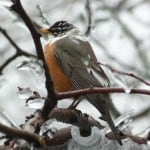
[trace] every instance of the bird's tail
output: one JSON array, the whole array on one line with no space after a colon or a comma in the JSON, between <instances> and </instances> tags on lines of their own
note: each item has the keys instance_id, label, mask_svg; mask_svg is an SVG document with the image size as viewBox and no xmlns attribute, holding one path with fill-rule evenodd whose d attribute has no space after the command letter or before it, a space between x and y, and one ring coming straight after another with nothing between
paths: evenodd
<instances>
[{"instance_id":1,"label":"bird's tail","mask_svg":"<svg viewBox=\"0 0 150 150\"><path fill-rule=\"evenodd\" d=\"M107 112L107 117L106 115L104 120L108 123L108 124L112 131L116 139L121 146L122 144L121 138L117 130L111 117L110 112Z\"/></svg>"},{"instance_id":2,"label":"bird's tail","mask_svg":"<svg viewBox=\"0 0 150 150\"><path fill-rule=\"evenodd\" d=\"M87 97L88 101L96 107L102 115L101 119L102 119L107 122L113 133L116 139L121 146L122 144L121 138L115 126L111 117L111 116L108 106L109 108L109 100L111 100L109 96L109 95L96 94L94 95L87 95Z\"/></svg>"}]
</instances>

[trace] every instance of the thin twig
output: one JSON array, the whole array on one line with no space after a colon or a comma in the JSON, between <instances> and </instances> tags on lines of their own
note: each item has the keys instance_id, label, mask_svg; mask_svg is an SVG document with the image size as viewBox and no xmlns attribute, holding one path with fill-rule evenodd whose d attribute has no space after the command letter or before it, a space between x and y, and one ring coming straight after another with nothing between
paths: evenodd
<instances>
[{"instance_id":1,"label":"thin twig","mask_svg":"<svg viewBox=\"0 0 150 150\"><path fill-rule=\"evenodd\" d=\"M140 112L132 116L131 119L135 119L133 120L137 119L147 116L150 112L150 108L148 108L150 107L146 108Z\"/></svg>"},{"instance_id":2,"label":"thin twig","mask_svg":"<svg viewBox=\"0 0 150 150\"><path fill-rule=\"evenodd\" d=\"M16 50L16 52L17 50L19 54L20 52L20 54L28 57L32 57L36 58L37 56L27 52L19 47L15 42L8 34L5 29L4 29L0 27L0 31L6 38Z\"/></svg>"},{"instance_id":3,"label":"thin twig","mask_svg":"<svg viewBox=\"0 0 150 150\"><path fill-rule=\"evenodd\" d=\"M149 76L149 74L147 72L148 68L149 70L148 62L145 56L144 55L142 50L140 46L141 41L137 38L127 26L119 17L118 13L119 9L116 13L116 10L113 10L111 7L107 6L106 5L104 0L102 1L103 3L103 7L109 12L110 12L112 18L115 19L115 20L120 26L122 30L125 34L131 41L134 45L137 51L136 51L139 58L141 62L141 63L143 66L141 70L144 68L145 70L145 76ZM143 72L142 70L141 72Z\"/></svg>"},{"instance_id":4,"label":"thin twig","mask_svg":"<svg viewBox=\"0 0 150 150\"><path fill-rule=\"evenodd\" d=\"M87 29L85 33L85 35L89 36L88 35L90 34L92 26L92 13L90 4L90 0L86 0L86 5L85 6L87 14L88 24Z\"/></svg>"},{"instance_id":5,"label":"thin twig","mask_svg":"<svg viewBox=\"0 0 150 150\"><path fill-rule=\"evenodd\" d=\"M39 5L38 3L37 6L36 6L39 12L40 17L42 18L44 24L45 23L46 25L50 25L50 24L46 18L43 14L43 13L40 6Z\"/></svg>"},{"instance_id":6,"label":"thin twig","mask_svg":"<svg viewBox=\"0 0 150 150\"><path fill-rule=\"evenodd\" d=\"M149 0L143 0L139 1L132 5L127 6L127 8L126 9L130 11L131 11L135 8L147 2L149 2Z\"/></svg>"},{"instance_id":7,"label":"thin twig","mask_svg":"<svg viewBox=\"0 0 150 150\"><path fill-rule=\"evenodd\" d=\"M106 5L104 1L105 0L101 1L103 2L103 7L106 7L107 11L109 11L111 13L111 17L115 19L115 20L120 26L123 32L131 41L134 45L136 49L137 54L140 60L142 65L144 66L142 67L147 69L145 69L146 71L149 67L147 62L147 58L146 60L145 57L141 48L140 49L140 44L141 42L132 32L127 26L120 18L116 10L117 9L110 8L112 7L106 6ZM124 1L125 3L125 0Z\"/></svg>"},{"instance_id":8,"label":"thin twig","mask_svg":"<svg viewBox=\"0 0 150 150\"><path fill-rule=\"evenodd\" d=\"M12 56L8 59L7 60L4 64L0 66L0 74L2 74L3 69L11 62L17 58L19 56L16 54Z\"/></svg>"},{"instance_id":9,"label":"thin twig","mask_svg":"<svg viewBox=\"0 0 150 150\"><path fill-rule=\"evenodd\" d=\"M2 74L3 69L10 63L15 59L20 56L24 56L29 57L37 58L37 56L27 52L26 51L21 49L14 41L8 34L5 30L6 29L4 29L0 27L0 31L6 38L16 50L16 53L9 58L8 58L6 62L0 66L0 74Z\"/></svg>"},{"instance_id":10,"label":"thin twig","mask_svg":"<svg viewBox=\"0 0 150 150\"><path fill-rule=\"evenodd\" d=\"M118 11L119 10L126 4L127 0L122 0L120 1L119 1L116 7L114 7L115 12L117 10Z\"/></svg>"},{"instance_id":11,"label":"thin twig","mask_svg":"<svg viewBox=\"0 0 150 150\"><path fill-rule=\"evenodd\" d=\"M127 26L124 22L123 24L123 20L122 22L121 20L116 14L112 14L112 16L118 23L122 29L122 30L126 35L132 42L134 45L136 49L137 54L140 60L142 65L144 66L142 67L146 69L145 70L149 69L149 66L146 58L144 54L143 55L143 51L140 47L140 45L141 41L138 39L136 37L132 32Z\"/></svg>"},{"instance_id":12,"label":"thin twig","mask_svg":"<svg viewBox=\"0 0 150 150\"><path fill-rule=\"evenodd\" d=\"M149 86L150 86L150 83L146 81L142 78L138 76L133 73L129 73L121 71L118 70L107 64L104 64L100 62L98 62L99 64L104 66L111 70L112 72L116 72L116 73L124 75L129 76L136 79L145 84Z\"/></svg>"},{"instance_id":13,"label":"thin twig","mask_svg":"<svg viewBox=\"0 0 150 150\"><path fill-rule=\"evenodd\" d=\"M126 64L120 60L117 60L114 56L109 53L109 51L105 45L103 44L93 36L92 37L92 38L97 45L101 47L104 51L103 51L108 58L110 59L114 62L115 62L124 68L127 68L134 71L135 72L139 74L143 73L142 72L139 68L132 66L131 66L127 64Z\"/></svg>"}]
</instances>

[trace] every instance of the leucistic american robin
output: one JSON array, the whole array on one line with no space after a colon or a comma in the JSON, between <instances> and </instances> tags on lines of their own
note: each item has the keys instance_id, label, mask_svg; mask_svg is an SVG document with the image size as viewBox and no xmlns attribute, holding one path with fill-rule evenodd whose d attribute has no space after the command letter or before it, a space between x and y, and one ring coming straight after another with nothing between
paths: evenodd
<instances>
[{"instance_id":1,"label":"leucistic american robin","mask_svg":"<svg viewBox=\"0 0 150 150\"><path fill-rule=\"evenodd\" d=\"M93 87L100 87L109 86L110 83L108 78L101 67L97 64L97 59L90 44L87 40L85 36L73 25L65 21L59 21L55 23L48 29L39 29L39 32L48 36L49 38L48 43L44 47L44 52L45 60L48 66L50 73L56 92L62 92ZM99 110L101 114L103 119L108 123L110 127L113 132L116 139L120 145L122 144L121 139L115 126L112 120L109 109L108 101L111 101L109 94L104 94L93 94L84 96L85 100L86 99Z\"/></svg>"}]
</instances>

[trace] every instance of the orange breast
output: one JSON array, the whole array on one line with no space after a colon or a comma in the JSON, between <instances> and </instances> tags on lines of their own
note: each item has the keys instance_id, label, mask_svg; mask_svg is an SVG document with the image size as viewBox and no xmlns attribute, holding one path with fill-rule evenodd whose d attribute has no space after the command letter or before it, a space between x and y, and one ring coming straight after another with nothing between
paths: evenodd
<instances>
[{"instance_id":1,"label":"orange breast","mask_svg":"<svg viewBox=\"0 0 150 150\"><path fill-rule=\"evenodd\" d=\"M55 51L55 46L54 44L50 45L51 44L46 44L44 48L44 53L45 59L49 69L52 80L54 84L54 89L55 87L56 92L62 92L69 91L73 89L72 87L72 83L71 82L63 72L58 63L57 62L57 61L54 55Z\"/></svg>"}]
</instances>

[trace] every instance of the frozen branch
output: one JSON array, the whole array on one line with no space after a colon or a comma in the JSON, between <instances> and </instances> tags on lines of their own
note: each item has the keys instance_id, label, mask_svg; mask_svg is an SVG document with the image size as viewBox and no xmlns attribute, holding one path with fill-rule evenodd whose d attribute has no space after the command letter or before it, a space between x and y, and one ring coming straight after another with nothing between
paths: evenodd
<instances>
[{"instance_id":1,"label":"frozen branch","mask_svg":"<svg viewBox=\"0 0 150 150\"><path fill-rule=\"evenodd\" d=\"M86 127L89 131L91 127L95 126L99 128L100 129L104 128L104 126L103 126L97 121L93 118L87 114L82 113L81 111L73 108L69 108L65 109L61 108L54 108L50 114L49 113L49 117L50 119L57 118L55 119L61 122L72 124L86 130Z\"/></svg>"},{"instance_id":2,"label":"frozen branch","mask_svg":"<svg viewBox=\"0 0 150 150\"><path fill-rule=\"evenodd\" d=\"M2 124L0 124L0 132L1 132L10 136L23 139L27 140L28 142L32 142L38 140L39 139L39 135L34 134L30 132L25 131L20 129L9 127L6 126Z\"/></svg>"},{"instance_id":3,"label":"frozen branch","mask_svg":"<svg viewBox=\"0 0 150 150\"><path fill-rule=\"evenodd\" d=\"M91 87L93 88L89 88L78 90L72 91L60 93L57 94L57 99L59 100L67 98L82 96L89 94L104 93L119 93L132 94L137 94L150 95L150 90L142 89L134 89L136 88L130 89L131 90L127 93L127 91L123 88L109 88Z\"/></svg>"},{"instance_id":4,"label":"frozen branch","mask_svg":"<svg viewBox=\"0 0 150 150\"><path fill-rule=\"evenodd\" d=\"M113 72L115 72L119 74L131 77L138 80L146 85L150 86L150 83L146 81L142 78L138 76L133 73L129 73L121 71L118 70L107 64L104 64L100 62L98 62L99 64L106 67L112 71Z\"/></svg>"},{"instance_id":5,"label":"frozen branch","mask_svg":"<svg viewBox=\"0 0 150 150\"><path fill-rule=\"evenodd\" d=\"M40 35L36 29L30 18L26 13L21 4L20 0L12 0L13 4L11 7L12 11L13 10L21 16L19 17L21 17L28 28L32 36L36 50L38 58L43 61L43 66L45 70L46 82L46 87L48 94L48 95L43 108L42 110L42 114L45 119L47 119L47 116L51 110L55 107L57 103L56 99L56 95L53 87L53 83L50 76L48 68L45 62L43 51L40 39Z\"/></svg>"}]
</instances>

